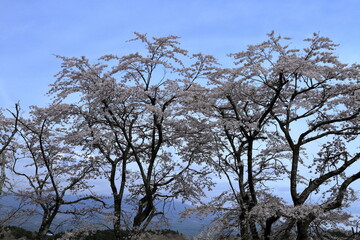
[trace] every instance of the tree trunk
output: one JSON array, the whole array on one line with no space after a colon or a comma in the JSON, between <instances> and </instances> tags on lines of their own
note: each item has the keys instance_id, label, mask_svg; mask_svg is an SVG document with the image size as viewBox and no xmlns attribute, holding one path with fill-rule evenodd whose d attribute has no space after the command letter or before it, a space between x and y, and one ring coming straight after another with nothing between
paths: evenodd
<instances>
[{"instance_id":1,"label":"tree trunk","mask_svg":"<svg viewBox=\"0 0 360 240\"><path fill-rule=\"evenodd\" d=\"M37 236L37 239L44 239L46 234L49 230L52 223L56 215L57 211L56 209L56 213L54 212L50 214L50 217L47 213L48 213L46 210L42 219L41 227L40 225ZM46 213L46 216L45 214Z\"/></svg>"},{"instance_id":2,"label":"tree trunk","mask_svg":"<svg viewBox=\"0 0 360 240\"><path fill-rule=\"evenodd\" d=\"M39 229L37 234L37 238L35 239L43 239L46 237L44 237L48 231L50 227L50 224L46 222L43 221Z\"/></svg>"},{"instance_id":3,"label":"tree trunk","mask_svg":"<svg viewBox=\"0 0 360 240\"><path fill-rule=\"evenodd\" d=\"M114 229L114 233L117 240L125 239L125 238L121 233L121 222L122 204L122 200L124 195L124 191L126 182L126 158L125 156L123 161L122 168L122 172L120 190L118 195L116 192L116 187L114 182L115 180L115 174L116 165L113 165L113 173L111 177L112 184L111 185L113 193L114 199L114 218L113 223Z\"/></svg>"},{"instance_id":4,"label":"tree trunk","mask_svg":"<svg viewBox=\"0 0 360 240\"><path fill-rule=\"evenodd\" d=\"M144 205L142 204L142 200L139 201L139 207L136 216L134 217L133 228L136 230L140 230L140 228L142 224L149 216L154 208L152 201L148 201L144 204L146 204L146 206L144 210Z\"/></svg>"},{"instance_id":5,"label":"tree trunk","mask_svg":"<svg viewBox=\"0 0 360 240\"><path fill-rule=\"evenodd\" d=\"M255 186L253 175L253 139L248 139L247 159L248 163L248 170L247 168L248 176L248 182L251 198L250 202L250 206L251 208L257 204L257 199L256 195Z\"/></svg>"},{"instance_id":6,"label":"tree trunk","mask_svg":"<svg viewBox=\"0 0 360 240\"><path fill-rule=\"evenodd\" d=\"M42 222L39 228L38 233L37 235L38 239L43 239L46 234L49 230L52 223L58 213L60 207L63 200L61 198L57 198L55 203L56 204L51 207L44 207L43 205L43 213Z\"/></svg>"},{"instance_id":7,"label":"tree trunk","mask_svg":"<svg viewBox=\"0 0 360 240\"><path fill-rule=\"evenodd\" d=\"M298 201L297 185L298 179L298 165L300 157L300 152L299 154L300 148L296 145L293 150L292 163L290 181L290 190L292 199L295 206L299 204Z\"/></svg>"},{"instance_id":8,"label":"tree trunk","mask_svg":"<svg viewBox=\"0 0 360 240\"><path fill-rule=\"evenodd\" d=\"M298 221L297 224L297 240L309 240L309 231L310 221Z\"/></svg>"},{"instance_id":9,"label":"tree trunk","mask_svg":"<svg viewBox=\"0 0 360 240\"><path fill-rule=\"evenodd\" d=\"M270 218L266 220L266 224L264 232L264 240L270 240L271 230L272 232L272 227L273 223L277 221L280 218L276 216L274 216L270 217Z\"/></svg>"},{"instance_id":10,"label":"tree trunk","mask_svg":"<svg viewBox=\"0 0 360 240\"><path fill-rule=\"evenodd\" d=\"M258 240L260 239L258 233L256 226L256 223L254 221L250 221L249 223L251 232L252 239L254 240Z\"/></svg>"},{"instance_id":11,"label":"tree trunk","mask_svg":"<svg viewBox=\"0 0 360 240\"><path fill-rule=\"evenodd\" d=\"M1 167L0 172L1 170L0 177L0 195L1 197L3 187L5 182L6 176L5 170L6 166L6 160L4 152L0 152L0 169Z\"/></svg>"},{"instance_id":12,"label":"tree trunk","mask_svg":"<svg viewBox=\"0 0 360 240\"><path fill-rule=\"evenodd\" d=\"M240 234L242 240L247 240L251 239L249 232L248 223L245 219L245 214L246 210L244 209L243 208L239 216Z\"/></svg>"},{"instance_id":13,"label":"tree trunk","mask_svg":"<svg viewBox=\"0 0 360 240\"><path fill-rule=\"evenodd\" d=\"M243 222L241 222L240 225L240 233L241 239L246 240L248 240L248 231L247 224Z\"/></svg>"},{"instance_id":14,"label":"tree trunk","mask_svg":"<svg viewBox=\"0 0 360 240\"><path fill-rule=\"evenodd\" d=\"M250 212L253 207L256 206L257 202L254 180L253 175L253 141L252 137L247 139L248 143L247 156L248 166L248 170L247 168L248 174L248 182L250 193L250 197L248 205L248 212ZM253 240L258 240L259 238L258 232L254 221L250 221L249 223L251 234Z\"/></svg>"},{"instance_id":15,"label":"tree trunk","mask_svg":"<svg viewBox=\"0 0 360 240\"><path fill-rule=\"evenodd\" d=\"M116 240L120 240L122 239L121 228L121 203L122 205L121 199L119 196L120 195L116 195L118 194L114 195L114 220L113 218L114 233Z\"/></svg>"}]
</instances>

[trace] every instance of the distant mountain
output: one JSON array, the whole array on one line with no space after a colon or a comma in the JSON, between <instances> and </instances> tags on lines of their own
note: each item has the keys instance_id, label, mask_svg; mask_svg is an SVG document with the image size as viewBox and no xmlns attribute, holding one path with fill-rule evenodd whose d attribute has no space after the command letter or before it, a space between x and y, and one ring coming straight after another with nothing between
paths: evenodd
<instances>
[{"instance_id":1,"label":"distant mountain","mask_svg":"<svg viewBox=\"0 0 360 240\"><path fill-rule=\"evenodd\" d=\"M181 218L180 213L189 208L194 208L190 205L181 203L181 202L174 201L163 207L160 202L156 203L159 210L163 210L168 221L169 225L158 226L155 228L170 229L188 236L193 237L197 235L207 227L211 222L211 215L203 219L199 219L195 217ZM12 222L11 225L18 226L31 231L37 231L41 220L40 215L35 215L31 216L27 216L18 221ZM51 229L54 233L68 230L74 228L70 221L71 216L64 214L58 214L58 215ZM0 218L12 209L17 208L20 202L18 199L13 196L4 196L0 198ZM344 210L355 215L360 215L360 211L357 205L355 204ZM90 219L92 222L97 223L102 219L100 215L95 215L94 219ZM132 207L130 205L124 204L124 210L131 212ZM109 205L111 205L113 199L103 199ZM55 230L55 226L62 222L66 222L59 227L59 228ZM75 196L68 196L67 200L75 199ZM106 224L111 227L112 223ZM83 207L80 203L78 207Z\"/></svg>"},{"instance_id":2,"label":"distant mountain","mask_svg":"<svg viewBox=\"0 0 360 240\"><path fill-rule=\"evenodd\" d=\"M175 201L163 207L161 203L157 203L159 209L162 209L165 213L165 217L167 218L169 225L159 227L165 229L170 229L191 237L198 235L204 228L210 224L210 217L203 219L199 219L195 217L191 217L182 219L180 217L181 212L188 208L192 208L192 205L184 204L180 202ZM10 225L19 226L27 230L33 231L37 231L41 221L41 217L38 213L37 215L28 216L24 217L19 220L12 222ZM20 200L13 196L4 196L0 198L0 216L2 216L11 209L17 208L19 206ZM57 226L59 223L64 222L58 229L50 229L54 232L66 231L66 230L74 228L70 221L71 216L64 214L58 214L57 218L54 221L53 227ZM131 206L124 203L124 211L131 211ZM96 214L93 220L94 224L101 219L100 214L97 218ZM103 199L107 204L111 205L113 199ZM68 195L67 200L75 199L76 198ZM79 207L83 207L83 206L79 204ZM112 224L107 224L110 226Z\"/></svg>"},{"instance_id":3,"label":"distant mountain","mask_svg":"<svg viewBox=\"0 0 360 240\"><path fill-rule=\"evenodd\" d=\"M211 217L207 217L203 219L200 219L196 217L181 218L179 214L185 210L185 209L194 208L190 205L181 203L182 202L174 202L171 206L166 209L165 207L165 215L168 220L169 224L168 228L172 230L177 231L186 235L190 237L193 237L197 235L202 231L209 225L211 221Z\"/></svg>"}]
</instances>

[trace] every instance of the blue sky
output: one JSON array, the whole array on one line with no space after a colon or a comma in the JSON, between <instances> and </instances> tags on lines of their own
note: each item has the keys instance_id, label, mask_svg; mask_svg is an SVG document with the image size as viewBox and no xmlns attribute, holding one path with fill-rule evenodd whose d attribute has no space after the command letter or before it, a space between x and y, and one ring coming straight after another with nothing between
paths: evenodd
<instances>
[{"instance_id":1,"label":"blue sky","mask_svg":"<svg viewBox=\"0 0 360 240\"><path fill-rule=\"evenodd\" d=\"M316 31L342 45L338 49L338 54L344 62L359 62L360 44L360 1L354 0L317 0L290 1L240 0L181 0L134 0L130 1L114 0L0 0L0 108L10 108L18 100L25 109L30 105L46 105L48 98L44 95L49 89L48 85L54 81L54 76L60 69L60 60L55 58L53 54L68 56L86 56L92 59L111 53L120 55L136 51L133 44L124 42L133 37L133 32L147 33L151 36L177 35L181 37L182 47L191 51L212 54L221 60L228 53L244 50L247 45L261 42L266 39L266 33L274 30L281 35L293 37L294 46Z\"/></svg>"}]
</instances>

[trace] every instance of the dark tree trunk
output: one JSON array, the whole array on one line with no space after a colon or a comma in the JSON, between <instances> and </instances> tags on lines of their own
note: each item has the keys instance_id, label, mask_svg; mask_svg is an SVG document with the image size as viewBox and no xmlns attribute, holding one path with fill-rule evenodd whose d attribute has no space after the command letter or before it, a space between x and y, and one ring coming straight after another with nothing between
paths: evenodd
<instances>
[{"instance_id":1,"label":"dark tree trunk","mask_svg":"<svg viewBox=\"0 0 360 240\"><path fill-rule=\"evenodd\" d=\"M255 240L260 240L256 226L256 225L255 221L251 221L249 222L251 233L252 239Z\"/></svg>"},{"instance_id":2,"label":"dark tree trunk","mask_svg":"<svg viewBox=\"0 0 360 240\"><path fill-rule=\"evenodd\" d=\"M253 175L253 141L252 137L247 139L248 143L247 155L248 167L248 182L250 193L248 212L250 212L253 207L257 205L257 199L256 195L255 186ZM253 240L257 240L260 239L258 233L255 222L254 221L250 221L249 223L251 234Z\"/></svg>"},{"instance_id":3,"label":"dark tree trunk","mask_svg":"<svg viewBox=\"0 0 360 240\"><path fill-rule=\"evenodd\" d=\"M122 236L121 231L121 223L122 203L124 193L126 181L126 166L127 168L126 156L125 156L122 163L122 169L121 182L119 194L116 194L116 187L114 182L115 180L114 175L112 175L112 179L113 183L112 185L114 197L114 223L113 221L114 229L114 233L117 240L125 239L126 238ZM116 164L114 168L113 166L114 172L116 168Z\"/></svg>"},{"instance_id":4,"label":"dark tree trunk","mask_svg":"<svg viewBox=\"0 0 360 240\"><path fill-rule=\"evenodd\" d=\"M246 240L249 239L248 232L249 232L248 230L248 226L246 221L245 220L245 214L246 210L244 209L242 209L239 216L239 221L240 235L242 240Z\"/></svg>"},{"instance_id":5,"label":"dark tree trunk","mask_svg":"<svg viewBox=\"0 0 360 240\"><path fill-rule=\"evenodd\" d=\"M144 204L146 204L145 208L141 201L140 200L140 202L139 207L136 216L134 217L133 228L136 230L140 230L140 228L142 224L150 215L154 208L152 201L151 202L147 202Z\"/></svg>"},{"instance_id":6,"label":"dark tree trunk","mask_svg":"<svg viewBox=\"0 0 360 240\"><path fill-rule=\"evenodd\" d=\"M122 205L121 199L119 195L114 195L114 218L113 223L114 229L114 233L117 240L121 240L122 239L121 228L121 203Z\"/></svg>"},{"instance_id":7,"label":"dark tree trunk","mask_svg":"<svg viewBox=\"0 0 360 240\"><path fill-rule=\"evenodd\" d=\"M248 231L247 224L243 222L241 222L240 225L240 233L241 239L245 240L249 239L248 236Z\"/></svg>"},{"instance_id":8,"label":"dark tree trunk","mask_svg":"<svg viewBox=\"0 0 360 240\"><path fill-rule=\"evenodd\" d=\"M50 209L44 209L43 217L42 218L42 222L39 228L37 235L37 239L43 239L47 232L48 232L53 221L58 212L60 206L55 206L53 210L51 211L48 210Z\"/></svg>"},{"instance_id":9,"label":"dark tree trunk","mask_svg":"<svg viewBox=\"0 0 360 240\"><path fill-rule=\"evenodd\" d=\"M309 240L309 231L310 221L298 221L297 224L297 240Z\"/></svg>"},{"instance_id":10,"label":"dark tree trunk","mask_svg":"<svg viewBox=\"0 0 360 240\"><path fill-rule=\"evenodd\" d=\"M272 227L273 223L277 221L280 218L276 216L273 216L266 220L266 223L264 233L264 240L270 240L271 230L272 232Z\"/></svg>"},{"instance_id":11,"label":"dark tree trunk","mask_svg":"<svg viewBox=\"0 0 360 240\"><path fill-rule=\"evenodd\" d=\"M44 239L47 232L49 231L50 225L49 223L43 221L39 229L37 234L37 238L35 239Z\"/></svg>"}]
</instances>

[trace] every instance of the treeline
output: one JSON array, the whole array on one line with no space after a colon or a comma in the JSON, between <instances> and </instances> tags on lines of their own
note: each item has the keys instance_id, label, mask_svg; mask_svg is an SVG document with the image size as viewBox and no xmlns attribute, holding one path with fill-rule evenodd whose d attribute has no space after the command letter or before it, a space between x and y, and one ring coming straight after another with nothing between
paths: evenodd
<instances>
[{"instance_id":1,"label":"treeline","mask_svg":"<svg viewBox=\"0 0 360 240\"><path fill-rule=\"evenodd\" d=\"M308 239L314 238L333 239L330 231L343 232L346 237L357 236L358 219L342 209L358 199L352 186L360 177L359 158L360 65L344 65L334 53L336 46L330 39L316 34L305 40L306 47L302 49L292 48L288 45L289 39L270 33L267 40L257 45L249 45L246 50L229 55L235 64L231 67L224 67L212 55L192 54L181 48L175 36L151 38L135 32L136 38L145 47L138 52L123 56L104 55L94 63L85 57L58 57L63 62L49 93L51 101L47 107L32 106L28 115L22 113L19 105L1 116L0 142L2 167L1 188L37 206L37 211L42 217L37 236L44 236L59 213L72 214L80 223L96 212L109 210L105 202L91 190L97 179L106 179L114 203L105 223L111 222L116 239L123 239L122 229L128 229L136 236L167 212L157 206L156 202L170 202L176 199L191 202L196 208L188 210L183 214L214 215L214 224L200 235L199 239L223 239L237 233L241 239ZM213 188L219 178L226 179L229 187L209 201L203 201L206 191ZM274 188L284 181L288 187L286 194L280 195ZM124 209L124 202L133 206L132 212ZM65 199L67 195L78 196L71 200ZM26 184L17 184L16 179L22 179ZM9 219L16 217L17 213L9 214ZM10 172L14 177L4 178ZM291 204L284 199L291 199Z\"/></svg>"},{"instance_id":2,"label":"treeline","mask_svg":"<svg viewBox=\"0 0 360 240\"><path fill-rule=\"evenodd\" d=\"M53 234L49 232L44 236L42 236L42 240L104 240L115 240L114 230L89 230L87 231L80 231L70 235L64 232ZM20 238L28 240L39 240L37 233L30 231L24 229L19 227L13 226L5 226L2 230L0 237L0 239L10 240L15 239L20 239ZM158 237L169 237L166 239L184 239L181 234L175 231L167 229L163 229L161 230L147 230L142 234L148 234L148 236L153 236L152 240ZM131 231L121 230L120 232L122 237L126 239L131 239Z\"/></svg>"}]
</instances>

